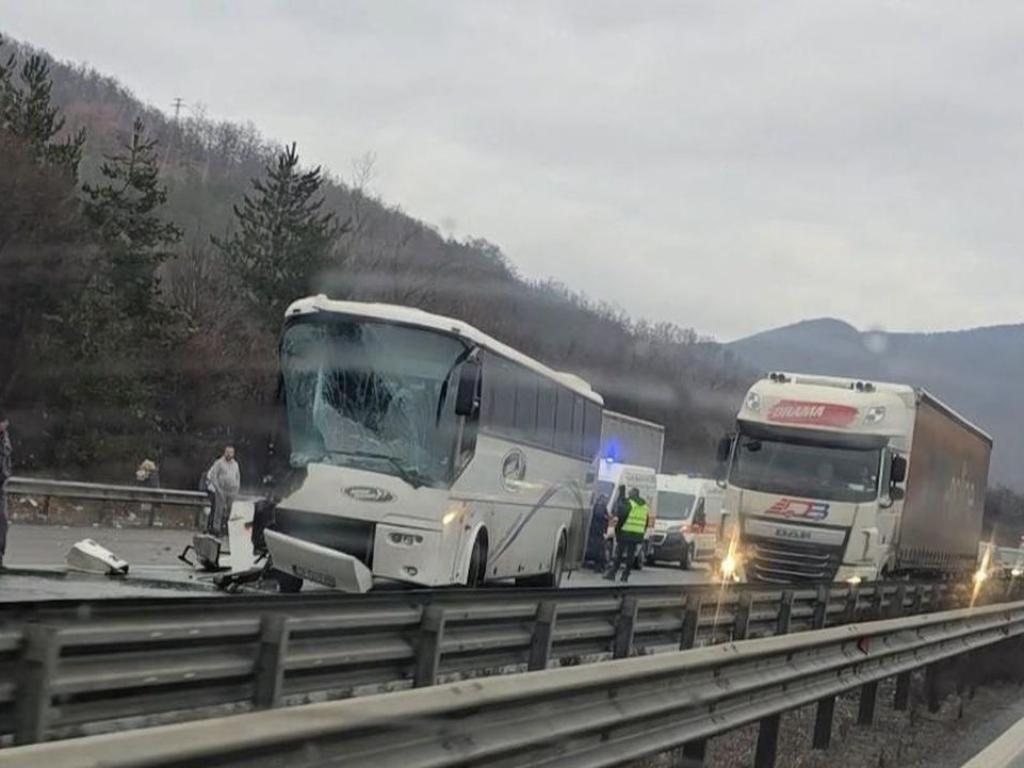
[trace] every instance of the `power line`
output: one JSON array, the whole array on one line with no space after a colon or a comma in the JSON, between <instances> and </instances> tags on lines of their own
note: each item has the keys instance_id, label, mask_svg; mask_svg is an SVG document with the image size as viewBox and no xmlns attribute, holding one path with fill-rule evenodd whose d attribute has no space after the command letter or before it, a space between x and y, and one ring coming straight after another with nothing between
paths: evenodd
<instances>
[{"instance_id":1,"label":"power line","mask_svg":"<svg viewBox=\"0 0 1024 768\"><path fill-rule=\"evenodd\" d=\"M184 100L180 97L176 97L172 102L174 109L174 118L176 123L179 119L180 110L184 104Z\"/></svg>"}]
</instances>

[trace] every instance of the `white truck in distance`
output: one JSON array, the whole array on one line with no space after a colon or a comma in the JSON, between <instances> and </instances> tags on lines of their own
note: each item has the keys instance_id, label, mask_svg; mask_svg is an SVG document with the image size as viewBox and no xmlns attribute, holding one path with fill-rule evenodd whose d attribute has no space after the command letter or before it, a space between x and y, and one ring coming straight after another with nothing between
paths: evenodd
<instances>
[{"instance_id":1,"label":"white truck in distance","mask_svg":"<svg viewBox=\"0 0 1024 768\"><path fill-rule=\"evenodd\" d=\"M623 488L627 494L634 486L647 502L650 515L644 550L638 553L638 564L641 557L651 563L651 538L658 510L657 489L657 474L661 468L663 458L665 429L663 425L612 411L604 410L602 418L600 460L594 501L603 501L609 517L613 517Z\"/></svg>"},{"instance_id":2,"label":"white truck in distance","mask_svg":"<svg viewBox=\"0 0 1024 768\"><path fill-rule=\"evenodd\" d=\"M737 431L718 445L726 487L720 547L722 576L739 580L779 583L870 580L899 573L930 574L972 572L976 566L992 438L921 388L805 374L774 373L752 385L737 416Z\"/></svg>"}]
</instances>

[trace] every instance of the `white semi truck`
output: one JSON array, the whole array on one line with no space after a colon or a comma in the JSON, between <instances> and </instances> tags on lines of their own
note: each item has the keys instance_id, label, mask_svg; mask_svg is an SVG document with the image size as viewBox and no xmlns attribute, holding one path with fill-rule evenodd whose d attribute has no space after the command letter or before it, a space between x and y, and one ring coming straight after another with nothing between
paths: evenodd
<instances>
[{"instance_id":1,"label":"white semi truck","mask_svg":"<svg viewBox=\"0 0 1024 768\"><path fill-rule=\"evenodd\" d=\"M722 439L718 450L725 490L720 551L722 577L743 581L786 583L869 580L899 573L936 574L971 572L976 568L992 437L924 390L910 386L804 374L774 373L752 385L738 414L735 433Z\"/></svg>"}]
</instances>

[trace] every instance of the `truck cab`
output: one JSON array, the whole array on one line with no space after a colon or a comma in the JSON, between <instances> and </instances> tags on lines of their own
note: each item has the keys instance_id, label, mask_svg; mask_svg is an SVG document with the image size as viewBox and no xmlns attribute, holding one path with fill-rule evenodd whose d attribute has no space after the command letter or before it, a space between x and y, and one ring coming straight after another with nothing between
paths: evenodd
<instances>
[{"instance_id":1,"label":"truck cab","mask_svg":"<svg viewBox=\"0 0 1024 768\"><path fill-rule=\"evenodd\" d=\"M923 389L903 385L805 374L773 373L751 386L737 416L736 431L722 440L719 449L725 493L720 551L722 576L728 579L782 584L872 580L890 574L950 574L973 570L981 528L983 502L992 442L990 436Z\"/></svg>"},{"instance_id":2,"label":"truck cab","mask_svg":"<svg viewBox=\"0 0 1024 768\"><path fill-rule=\"evenodd\" d=\"M652 532L651 556L653 560L677 562L682 569L687 570L694 562L709 562L715 557L724 492L712 479L685 475L659 474L657 478L658 502L659 513Z\"/></svg>"}]
</instances>

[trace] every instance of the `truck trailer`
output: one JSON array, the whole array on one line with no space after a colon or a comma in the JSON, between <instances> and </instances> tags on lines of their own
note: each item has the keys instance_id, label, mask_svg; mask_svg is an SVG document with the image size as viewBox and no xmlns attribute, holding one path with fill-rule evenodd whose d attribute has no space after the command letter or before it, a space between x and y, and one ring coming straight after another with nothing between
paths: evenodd
<instances>
[{"instance_id":1,"label":"truck trailer","mask_svg":"<svg viewBox=\"0 0 1024 768\"><path fill-rule=\"evenodd\" d=\"M778 583L871 580L899 574L935 575L973 572L977 562L992 437L925 390L907 385L792 373L773 373L751 386L738 413L735 433L722 439L718 450L725 492L720 550L722 576L733 580Z\"/></svg>"}]
</instances>

